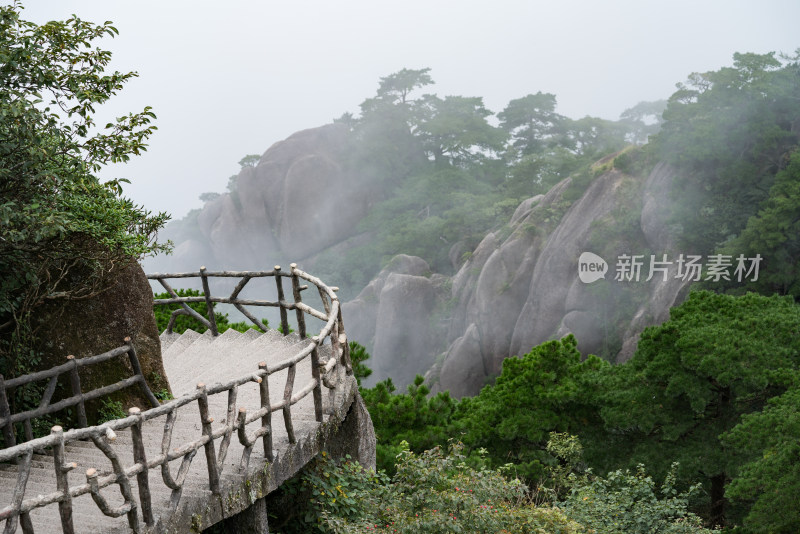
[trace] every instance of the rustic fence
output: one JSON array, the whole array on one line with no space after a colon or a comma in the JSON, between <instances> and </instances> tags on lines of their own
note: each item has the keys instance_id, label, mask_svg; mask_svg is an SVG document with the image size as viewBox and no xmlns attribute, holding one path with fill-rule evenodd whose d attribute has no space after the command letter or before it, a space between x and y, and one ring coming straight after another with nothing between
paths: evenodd
<instances>
[{"instance_id":1,"label":"rustic fence","mask_svg":"<svg viewBox=\"0 0 800 534\"><path fill-rule=\"evenodd\" d=\"M149 388L145 379L134 347L129 337L124 339L125 344L105 353L86 358L75 358L72 354L66 357L67 363L42 371L6 380L0 374L0 422L6 447L12 447L17 443L15 425L22 422L24 441L33 440L32 420L61 411L73 406L77 407L77 420L79 427L87 427L87 422L85 405L87 401L104 397L127 387L138 385L152 406L161 405ZM81 387L79 369L102 363L120 357L126 354L133 370L133 376L103 387L84 393ZM38 407L33 409L11 414L9 400L9 392L43 380L48 381ZM51 404L60 377L68 373L72 396Z\"/></svg>"},{"instance_id":2,"label":"rustic fence","mask_svg":"<svg viewBox=\"0 0 800 534\"><path fill-rule=\"evenodd\" d=\"M171 334L177 315L190 315L211 331L212 335L219 335L213 308L216 303L231 304L259 329L265 332L265 326L244 306L276 307L280 309L281 328L284 333L289 333L288 310L296 310L297 315L298 331L303 338L306 334L304 314L308 314L322 320L331 312L328 298L337 299L326 294L326 286L318 279L300 271L295 264L291 264L291 273L282 272L280 266L276 266L270 271L248 271L242 272L230 271L208 272L204 266L197 272L164 274L158 273L147 275L148 279L157 280L172 298L166 299L155 299L154 305L180 304L181 308L172 312L166 331ZM275 279L278 301L243 299L238 297L252 279L270 277ZM183 279L186 278L201 278L204 295L195 297L179 296L166 279ZM301 292L309 287L300 283L299 279L304 279L316 285L325 308L325 313L319 312L302 303ZM240 278L229 297L216 297L211 295L209 282L209 278ZM286 277L291 277L293 298L294 302L286 302L282 279ZM188 305L191 303L203 303L207 305L208 315L204 317ZM331 286L330 291L334 292L339 289Z\"/></svg>"},{"instance_id":3,"label":"rustic fence","mask_svg":"<svg viewBox=\"0 0 800 534\"><path fill-rule=\"evenodd\" d=\"M74 533L72 500L88 493L104 515L112 517L126 516L130 530L138 533L156 523L148 477L150 469L160 469L162 482L171 492L168 513L178 506L189 469L196 454L202 448L206 456L208 487L215 496L221 493L221 474L233 433L244 448L238 464L240 473L246 474L254 446L260 441L266 461L273 461L272 414L281 411L290 444L296 442L292 421L292 406L308 395L313 394L315 419L323 422L322 385L332 390L343 373L352 373L347 340L343 326L340 305L334 289L292 264L290 273L283 272L279 267L265 272L207 272L203 267L198 273L154 274L147 277L159 281L173 298L153 301L155 305L181 302L183 313L194 314L187 303L204 301L208 304L209 318L200 317L216 335L212 303L231 303L260 328L264 326L243 306L275 306L280 308L283 332L288 334L287 310L295 310L299 335L309 343L297 353L273 365L261 362L256 369L226 383L198 384L195 391L160 405L148 390L148 398L155 406L145 411L132 407L127 417L95 426L64 431L60 426L53 427L50 436L34 439L0 450L0 463L14 463L17 475L11 503L0 510L0 521L5 521L4 534L13 534L20 525L25 534L35 532L30 513L37 508L57 504L62 530L66 534ZM6 386L21 384L23 380L50 380L39 408L22 414L8 415L8 403L0 396L0 420L5 432L15 421L27 421L26 432L30 439L30 418L84 402L132 384L144 384L133 347L128 344L104 354L84 359L73 359L66 364L40 373L7 381ZM131 379L85 394L78 388L73 396L54 404L49 404L57 375L68 371L75 378L79 366L109 359L127 353L137 374ZM94 466L85 471L85 483L70 484L69 473L78 466L66 460L65 446L76 441L88 441L108 459L112 468L103 472ZM26 489L35 453L52 455L56 490L46 495L26 496ZM201 435L197 439L177 444L172 443L173 426L180 409L197 402ZM278 291L278 302L239 299L238 295L252 278L275 277ZM160 417L165 417L159 454L148 459L143 434L144 423ZM172 278L201 277L205 293L204 297L179 297L165 280ZM253 382L259 384L260 408L249 413L246 407L237 407L237 393L240 386ZM219 298L210 296L208 277L239 277L240 281L229 298ZM111 444L119 431L130 431L133 463L127 466ZM227 413L223 424L215 426L209 414L209 396L227 394ZM270 376L285 369L287 373L282 400L273 405L270 400ZM309 286L300 284L301 279L317 287L324 311L312 308L302 301L301 293ZM296 365L307 357L311 359L311 377L295 391ZM103 488L117 484L124 503L113 508L102 494ZM305 315L310 315L324 322L322 329L314 337L307 337ZM291 278L293 302L284 299L282 278ZM138 488L138 503L133 494L131 481L135 476ZM177 473L173 474L170 464L180 460ZM330 356L322 362L322 355Z\"/></svg>"}]
</instances>

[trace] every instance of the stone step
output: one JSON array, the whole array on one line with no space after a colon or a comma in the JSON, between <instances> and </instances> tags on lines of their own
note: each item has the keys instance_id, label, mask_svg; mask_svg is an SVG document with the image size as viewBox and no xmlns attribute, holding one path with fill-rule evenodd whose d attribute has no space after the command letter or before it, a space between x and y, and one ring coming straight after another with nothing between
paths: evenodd
<instances>
[{"instance_id":1,"label":"stone step","mask_svg":"<svg viewBox=\"0 0 800 534\"><path fill-rule=\"evenodd\" d=\"M173 342L180 338L181 334L179 334L174 332L170 333L165 332L161 333L159 337L160 342L161 346L162 355Z\"/></svg>"},{"instance_id":2,"label":"stone step","mask_svg":"<svg viewBox=\"0 0 800 534\"><path fill-rule=\"evenodd\" d=\"M172 358L179 354L197 338L202 335L193 330L189 329L182 334L169 345L166 350L162 349L162 359Z\"/></svg>"}]
</instances>

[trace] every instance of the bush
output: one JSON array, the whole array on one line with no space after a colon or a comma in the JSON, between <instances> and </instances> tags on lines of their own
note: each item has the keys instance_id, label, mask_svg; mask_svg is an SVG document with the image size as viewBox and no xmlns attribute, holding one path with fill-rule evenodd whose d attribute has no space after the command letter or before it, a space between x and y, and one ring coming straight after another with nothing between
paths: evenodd
<instances>
[{"instance_id":1,"label":"bush","mask_svg":"<svg viewBox=\"0 0 800 534\"><path fill-rule=\"evenodd\" d=\"M357 513L345 516L330 507L321 509L321 520L326 532L347 533L387 532L412 534L422 533L494 533L503 532L526 533L580 533L580 525L570 520L559 509L533 506L526 498L527 487L518 479L507 479L503 469L472 468L466 464L462 443L451 443L447 454L438 447L418 455L410 451L406 443L398 457L397 472L390 484L381 486L364 501Z\"/></svg>"},{"instance_id":2,"label":"bush","mask_svg":"<svg viewBox=\"0 0 800 534\"><path fill-rule=\"evenodd\" d=\"M679 493L675 487L677 464L673 464L658 492L655 488L655 482L646 473L643 465L638 466L636 472L618 470L610 473L605 478L589 475L585 482L576 484L567 499L559 504L568 516L589 528L591 532L600 532L608 534L649 534L664 533L674 534L712 532L702 528L701 519L687 510L690 497L700 490L701 485L692 486L687 492Z\"/></svg>"},{"instance_id":3,"label":"bush","mask_svg":"<svg viewBox=\"0 0 800 534\"><path fill-rule=\"evenodd\" d=\"M270 520L270 527L283 534L305 534L311 532L335 532L323 517L334 516L339 521L357 521L363 518L368 510L377 508L379 490L389 479L384 475L365 470L361 465L347 457L336 462L324 450L315 460L307 465L299 475L283 485L277 499L282 499L281 504L268 507L278 512ZM282 506L286 502L289 502L295 506Z\"/></svg>"},{"instance_id":4,"label":"bush","mask_svg":"<svg viewBox=\"0 0 800 534\"><path fill-rule=\"evenodd\" d=\"M396 388L390 379L379 383L373 388L360 390L363 398L372 419L377 439L377 467L387 471L390 475L394 474L395 464L398 455L401 451L399 444L404 441L411 444L411 449L419 452L447 443L451 424L458 402L445 391L429 397L430 389L423 384L424 378L418 374L413 384L408 385L407 394L394 394Z\"/></svg>"}]
</instances>

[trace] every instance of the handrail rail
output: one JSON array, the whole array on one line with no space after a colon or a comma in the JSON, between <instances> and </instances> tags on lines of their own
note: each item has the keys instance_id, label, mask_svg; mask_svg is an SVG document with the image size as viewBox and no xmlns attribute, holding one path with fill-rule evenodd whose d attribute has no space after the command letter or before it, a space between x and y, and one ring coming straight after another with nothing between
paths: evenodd
<instances>
[{"instance_id":1,"label":"handrail rail","mask_svg":"<svg viewBox=\"0 0 800 534\"><path fill-rule=\"evenodd\" d=\"M281 316L281 326L284 333L288 333L289 329L286 311L299 309L319 319L325 320L326 315L303 304L298 292L308 289L307 285L300 286L297 282L298 277L317 285L327 314L328 308L326 296L332 300L337 300L335 293L339 288L326 286L321 280L298 269L296 264L291 264L291 273L282 272L280 265L276 265L272 271L216 271L208 272L203 265L198 272L182 273L155 273L146 275L148 279L157 280L172 297L167 299L154 299L154 305L163 305L179 303L182 307L172 313L166 331L171 334L177 315L190 315L211 330L213 336L218 335L212 304L218 303L231 304L262 331L266 331L265 326L243 306L279 307ZM240 299L238 296L252 278L274 277L276 281L278 301ZM172 278L201 278L205 295L197 297L181 297L165 280ZM208 279L217 277L237 277L241 279L228 297L214 297L210 295ZM284 300L283 277L292 277L294 303ZM206 302L207 306L207 317L203 317L197 312L189 307L188 303Z\"/></svg>"},{"instance_id":2,"label":"handrail rail","mask_svg":"<svg viewBox=\"0 0 800 534\"><path fill-rule=\"evenodd\" d=\"M290 444L296 442L291 411L292 406L313 392L315 421L323 422L321 385L332 391L337 386L342 373L352 374L349 350L342 320L341 307L334 289L292 264L290 273L282 273L277 265L274 271L206 273L203 267L198 276L238 276L242 278L228 301L235 305L245 305L237 297L248 281L256 276L276 276L279 292L278 305L281 310L284 333L288 332L287 310L296 310L299 338L307 343L300 351L275 364L259 363L258 369L226 382L210 385L199 383L195 391L144 411L131 407L129 416L99 425L65 431L59 426L53 427L50 435L21 443L0 451L0 462L15 462L18 467L17 481L11 504L0 509L0 521L6 520L4 534L14 534L19 523L26 534L34 530L29 514L33 509L58 503L63 533L73 534L72 499L89 493L103 514L113 517L126 515L131 531L142 532L138 509L147 527L155 525L148 476L149 469L161 468L162 482L172 491L170 506L173 511L177 508L190 465L197 452L203 447L207 461L209 488L215 496L220 494L221 475L231 436L235 432L243 448L238 470L247 471L252 449L260 438L267 462L274 461L271 414L281 410ZM86 470L86 483L75 485L68 484L68 474L77 464L64 462L65 444L88 439L109 459L113 471L104 475L95 468ZM25 498L25 490L31 469L33 452L51 448L58 490L48 494ZM196 401L199 406L201 437L175 446L171 443L173 425L180 409ZM143 424L147 421L166 416L160 454L147 459L142 432ZM125 466L109 443L116 439L116 431L131 430L134 464ZM260 407L250 414L244 406L236 407L238 387L251 382L259 384ZM214 428L214 419L209 416L209 396L228 394L226 418L223 424ZM321 312L302 302L301 292L308 287L299 285L301 279L317 287L325 311ZM270 400L270 376L288 368L282 400L273 404ZM297 392L294 388L297 363L311 357L311 377ZM102 489L114 484L118 485L124 501L122 505L112 508L101 493ZM326 322L317 335L307 338L305 320L306 313ZM147 275L158 280L176 298L165 278L186 278L195 273ZM280 279L291 277L293 302L284 301ZM330 341L330 359L320 362L320 352L326 340ZM77 368L78 362L37 373L46 377L61 367ZM133 496L130 479L137 477L139 500ZM177 475L172 474L169 462L182 459ZM261 423L249 432L247 426L257 421ZM91 358L101 358L122 348ZM213 317L213 307L209 305L209 314ZM222 438L217 451L215 441ZM206 297L211 299L205 283Z\"/></svg>"},{"instance_id":3,"label":"handrail rail","mask_svg":"<svg viewBox=\"0 0 800 534\"><path fill-rule=\"evenodd\" d=\"M152 406L156 406L160 404L148 386L135 350L130 337L126 337L123 345L101 354L84 358L77 358L68 354L66 363L41 371L6 380L0 374L0 422L6 447L13 447L17 442L13 424L22 422L26 441L33 439L33 434L31 420L77 405L78 424L83 427L88 425L85 408L86 402L115 392L130 386L138 385ZM81 386L78 369L104 362L127 354L134 376L84 393ZM46 379L49 379L42 398L37 408L11 414L8 398L8 390ZM60 376L69 373L72 396L51 404Z\"/></svg>"}]
</instances>

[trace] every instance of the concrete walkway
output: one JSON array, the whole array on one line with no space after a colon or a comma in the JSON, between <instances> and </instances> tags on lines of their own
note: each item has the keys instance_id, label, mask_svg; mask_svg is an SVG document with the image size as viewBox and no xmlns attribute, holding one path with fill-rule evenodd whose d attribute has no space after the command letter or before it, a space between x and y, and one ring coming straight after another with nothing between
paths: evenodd
<instances>
[{"instance_id":1,"label":"concrete walkway","mask_svg":"<svg viewBox=\"0 0 800 534\"><path fill-rule=\"evenodd\" d=\"M151 469L148 476L156 524L146 528L139 511L141 532L166 532L178 534L201 531L212 524L246 509L295 473L324 447L328 438L335 435L356 394L355 380L340 368L338 385L333 391L323 387L324 422L315 421L313 395L309 394L291 408L291 419L297 441L290 444L281 410L272 413L273 462L266 462L260 438L253 448L247 470L240 470L243 447L234 431L230 436L227 453L220 464L222 492L216 496L210 491L206 458L203 447L199 448L190 465L177 508L169 504L175 493L164 485L160 469ZM182 335L161 335L164 368L176 398L194 391L198 383L222 383L257 371L259 362L266 362L270 367L298 353L310 343L294 334L285 337L273 330L261 334L253 330L243 333L229 330L217 337L188 331ZM126 515L115 518L104 516L88 494L73 499L73 519L76 533L104 533L131 532ZM78 467L69 474L70 486L84 482L87 469L96 468L101 475L112 473L110 460L90 442L74 442L66 446L66 462L76 462ZM191 402L178 410L169 450L200 439L202 431L198 402ZM36 455L25 493L26 497L51 493L56 489L52 457L48 450ZM144 423L144 439L147 458L161 455L166 415ZM35 532L48 533L62 532L58 506L50 505L30 513ZM253 380L238 387L233 416L243 407L251 414L260 408L259 384ZM228 394L221 393L208 398L213 429L225 426L229 403ZM121 430L111 445L126 468L134 464L131 433ZM0 468L0 503L11 503L17 466L3 464ZM274 405L283 399L288 370L284 369L269 376L270 402ZM298 392L311 381L310 357L297 364L293 392ZM100 491L114 508L124 502L115 484ZM140 502L136 479L129 477L135 502ZM182 460L178 459L170 463L172 477L176 477ZM214 440L218 459L226 437ZM330 346L320 349L320 359L325 362L330 354ZM247 425L248 435L260 426L260 420Z\"/></svg>"}]
</instances>

